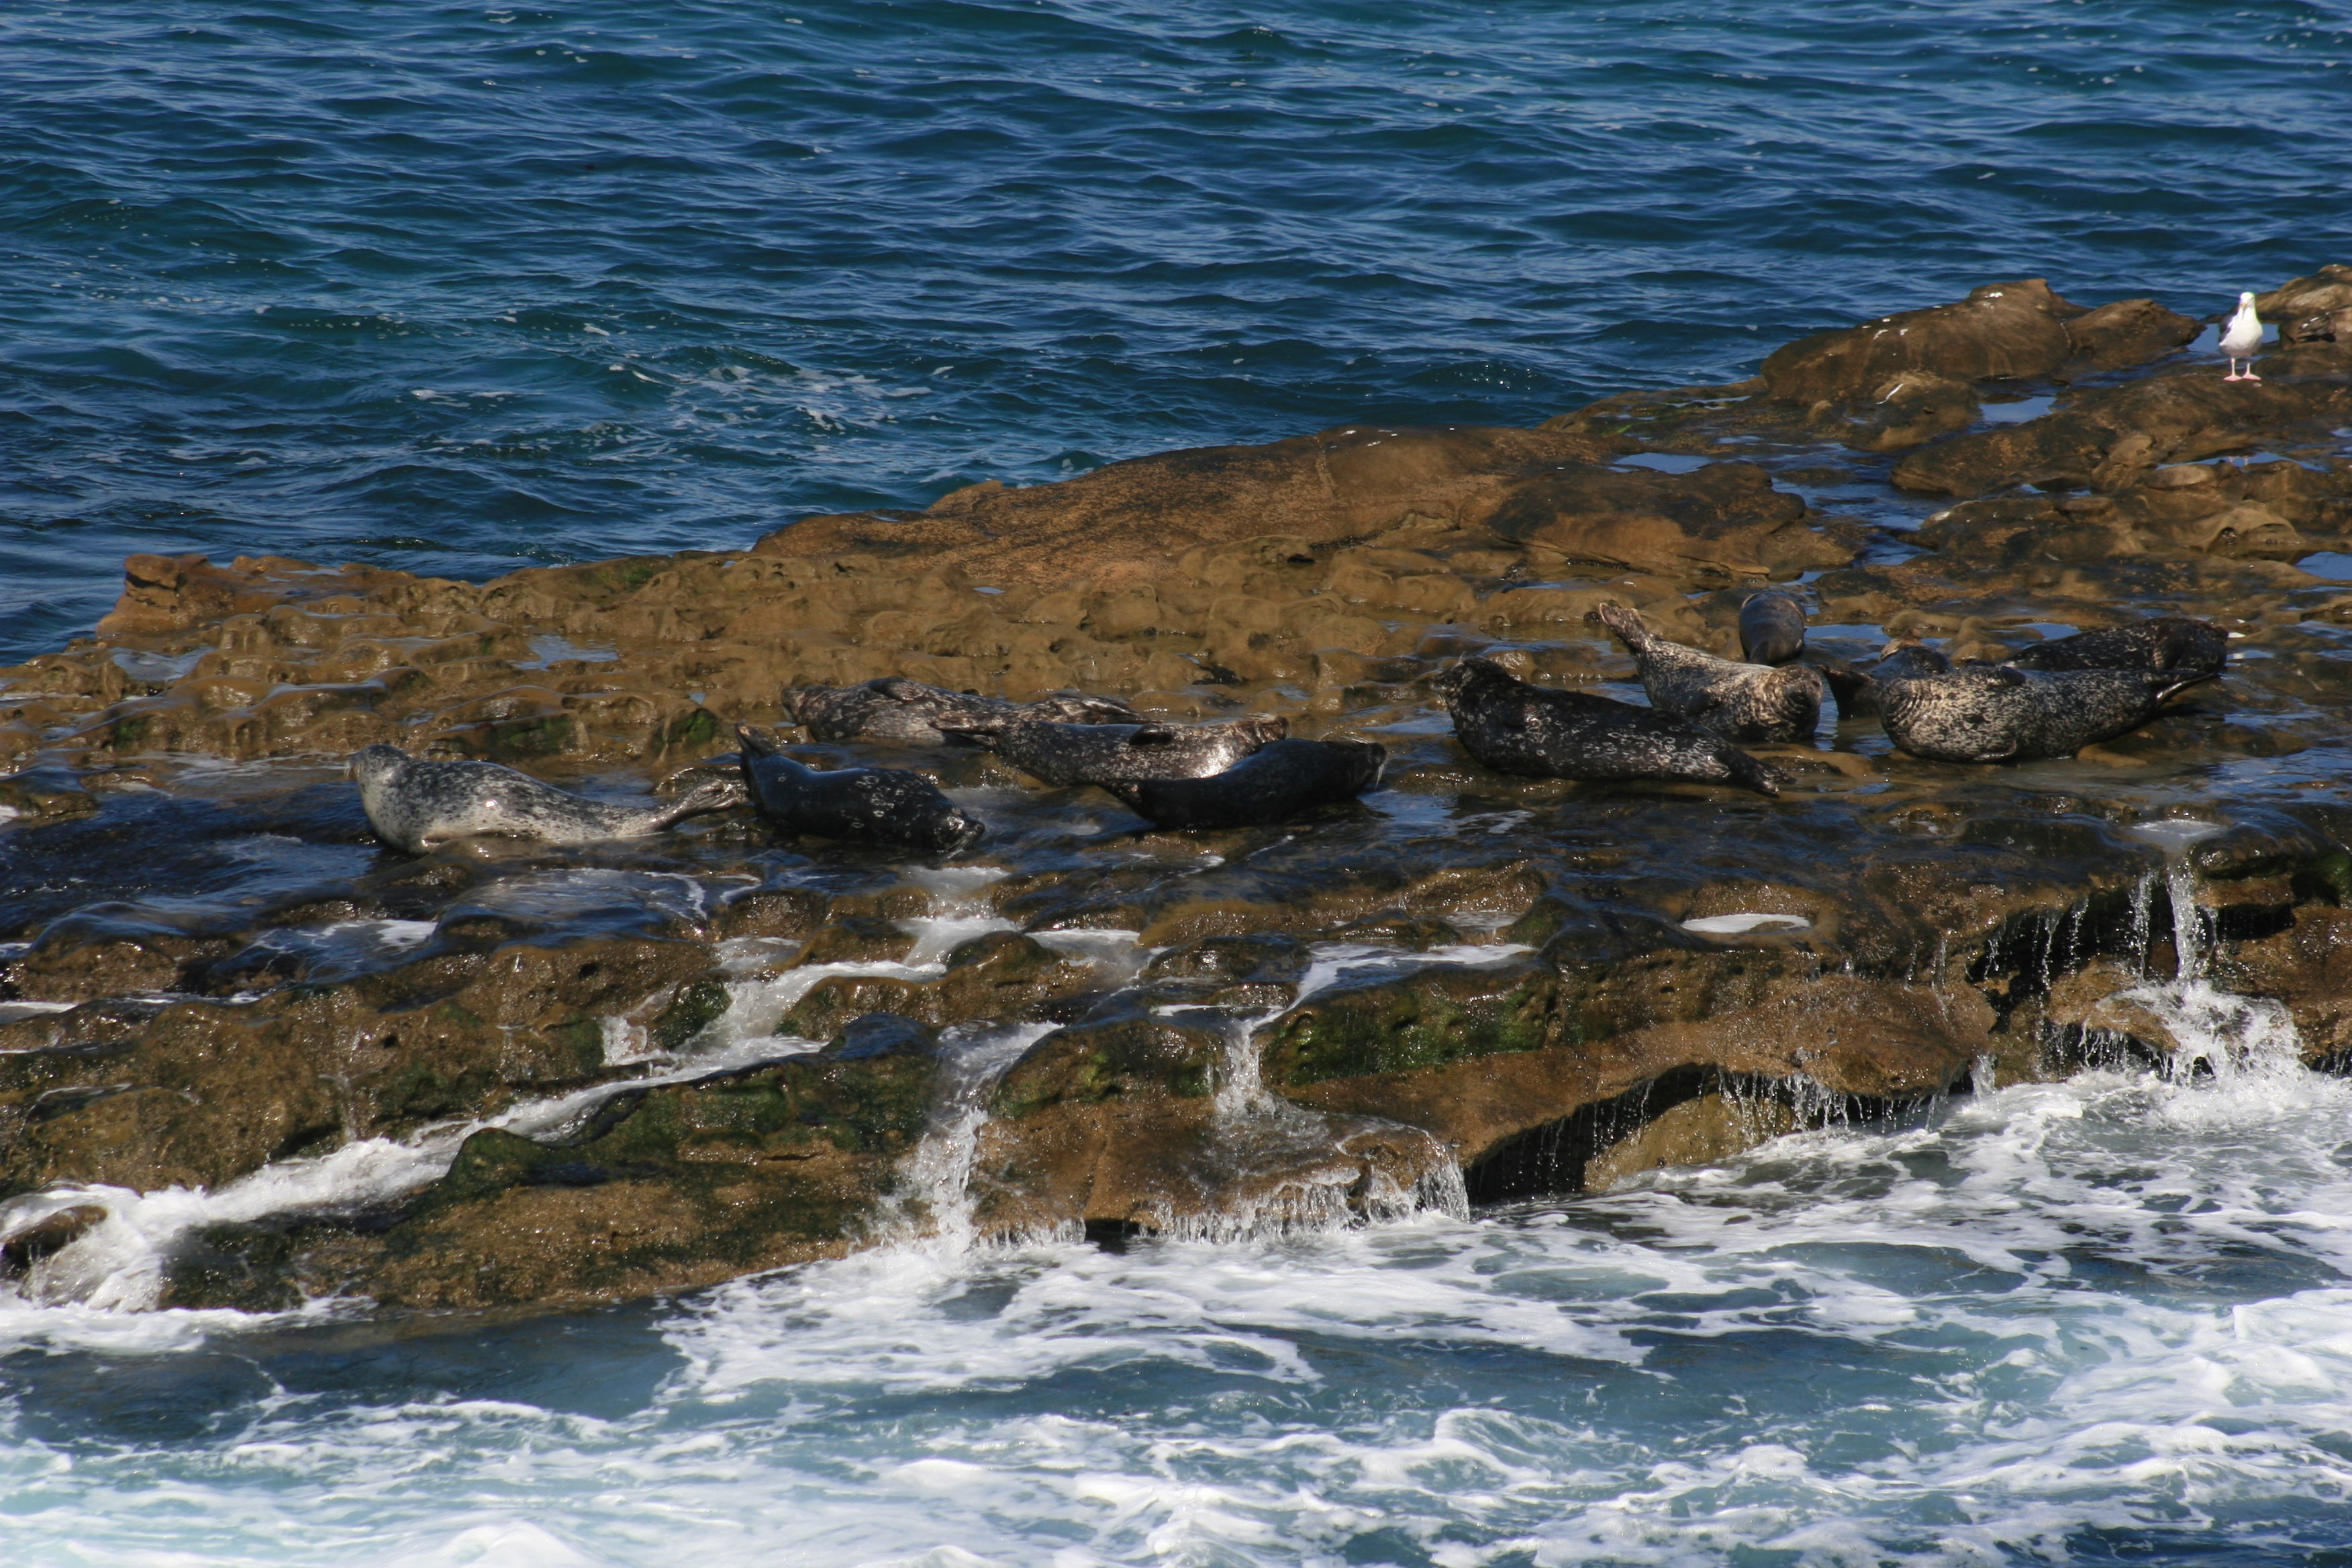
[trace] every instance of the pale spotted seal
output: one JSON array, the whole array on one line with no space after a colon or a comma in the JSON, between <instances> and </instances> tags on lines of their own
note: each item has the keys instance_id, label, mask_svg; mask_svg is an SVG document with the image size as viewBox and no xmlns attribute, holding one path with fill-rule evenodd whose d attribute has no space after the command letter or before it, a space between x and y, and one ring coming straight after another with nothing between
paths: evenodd
<instances>
[{"instance_id":1,"label":"pale spotted seal","mask_svg":"<svg viewBox=\"0 0 2352 1568\"><path fill-rule=\"evenodd\" d=\"M1818 727L1821 707L1829 691L1821 672L1805 664L1773 667L1727 660L1669 641L1650 632L1638 612L1614 605L1601 605L1591 616L1609 628L1633 654L1644 688L1655 710L1685 719L1735 743L1810 740Z\"/></svg>"},{"instance_id":2,"label":"pale spotted seal","mask_svg":"<svg viewBox=\"0 0 2352 1568\"><path fill-rule=\"evenodd\" d=\"M1473 757L1496 771L1522 775L1601 781L1664 781L1729 784L1777 795L1780 775L1719 737L1676 717L1592 694L1541 687L1519 680L1491 660L1475 657L1462 660L1433 683L1453 718L1457 735Z\"/></svg>"},{"instance_id":3,"label":"pale spotted seal","mask_svg":"<svg viewBox=\"0 0 2352 1568\"><path fill-rule=\"evenodd\" d=\"M1103 785L1160 827L1181 829L1263 826L1286 821L1311 809L1349 801L1376 786L1388 754L1381 745L1368 742L1282 739L1265 745L1233 767L1211 777L1113 781Z\"/></svg>"},{"instance_id":4,"label":"pale spotted seal","mask_svg":"<svg viewBox=\"0 0 2352 1568\"><path fill-rule=\"evenodd\" d=\"M814 686L784 689L782 702L788 716L819 742L883 739L937 743L946 738L935 719L947 718L968 721L1027 718L1063 722L1102 723L1139 722L1139 717L1124 701L1062 692L1025 704L997 698L956 692L898 677L884 677L859 685L845 687Z\"/></svg>"},{"instance_id":5,"label":"pale spotted seal","mask_svg":"<svg viewBox=\"0 0 2352 1568\"><path fill-rule=\"evenodd\" d=\"M2229 633L2215 623L2189 617L2166 616L2124 626L2096 629L2034 644L2006 660L2012 668L2054 670L2101 668L2193 672L2208 678L2220 676L2227 658Z\"/></svg>"},{"instance_id":6,"label":"pale spotted seal","mask_svg":"<svg viewBox=\"0 0 2352 1568\"><path fill-rule=\"evenodd\" d=\"M1277 715L1255 715L1236 720L1194 725L1066 723L1023 718L970 722L942 716L938 726L951 737L969 739L993 751L1010 763L1050 786L1063 787L1160 779L1203 778L1221 773L1287 733L1287 721Z\"/></svg>"},{"instance_id":7,"label":"pale spotted seal","mask_svg":"<svg viewBox=\"0 0 2352 1568\"><path fill-rule=\"evenodd\" d=\"M814 769L777 752L771 742L739 724L740 763L743 783L761 814L789 833L825 838L904 847L943 854L968 848L983 836L982 824L950 800L926 777L911 771L878 768Z\"/></svg>"},{"instance_id":8,"label":"pale spotted seal","mask_svg":"<svg viewBox=\"0 0 2352 1568\"><path fill-rule=\"evenodd\" d=\"M745 789L735 779L718 779L698 786L678 800L632 805L594 800L558 789L510 768L481 761L418 761L394 745L379 743L363 748L351 758L348 770L358 782L362 807L376 836L395 847L416 854L448 840L473 836L510 837L562 846L649 835L688 816L723 810L745 803Z\"/></svg>"},{"instance_id":9,"label":"pale spotted seal","mask_svg":"<svg viewBox=\"0 0 2352 1568\"><path fill-rule=\"evenodd\" d=\"M1790 595L1769 590L1751 595L1741 605L1738 623L1744 658L1751 663L1775 667L1790 663L1805 653L1806 613Z\"/></svg>"},{"instance_id":10,"label":"pale spotted seal","mask_svg":"<svg viewBox=\"0 0 2352 1568\"><path fill-rule=\"evenodd\" d=\"M1968 665L1944 672L1874 682L1885 731L1896 746L1916 757L1948 762L2020 762L2072 756L2083 747L2119 736L2148 721L2175 692L2212 677L2195 670L2081 669L2041 671L2006 666Z\"/></svg>"}]
</instances>

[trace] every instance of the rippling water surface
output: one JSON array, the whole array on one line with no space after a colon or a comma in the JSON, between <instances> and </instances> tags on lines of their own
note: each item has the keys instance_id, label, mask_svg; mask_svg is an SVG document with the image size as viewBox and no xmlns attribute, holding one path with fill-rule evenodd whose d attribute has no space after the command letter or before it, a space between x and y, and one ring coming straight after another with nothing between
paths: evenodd
<instances>
[{"instance_id":1,"label":"rippling water surface","mask_svg":"<svg viewBox=\"0 0 2352 1568\"><path fill-rule=\"evenodd\" d=\"M1029 482L1170 446L1273 437L1359 418L1529 422L1609 391L1738 375L1790 335L2030 273L2088 300L2149 291L2199 313L2352 252L2352 20L2340 4L1612 4L1610 0L1358 5L811 3L515 5L118 3L15 6L0 16L0 654L53 646L104 612L128 551L271 552L485 575L525 563L743 542L795 514L928 499L981 477Z\"/></svg>"},{"instance_id":2,"label":"rippling water surface","mask_svg":"<svg viewBox=\"0 0 2352 1568\"><path fill-rule=\"evenodd\" d=\"M163 5L120 2L0 14L0 654L52 647L103 613L128 551L275 552L481 575L529 562L740 542L803 511L920 501L981 477L1034 481L1168 446L1281 436L1350 419L1528 422L1616 389L1738 376L1791 334L2032 273L2087 301L2147 291L2196 312L2352 253L2352 19L2339 5L1835 4L1173 4ZM2105 1076L1975 1095L1908 1129L1829 1129L1602 1196L1252 1243L898 1248L652 1306L514 1325L408 1326L0 1304L0 1557L12 1563L577 1565L885 1564L1936 1564L2352 1561L2352 1086L2260 1061L2196 1083Z\"/></svg>"}]
</instances>

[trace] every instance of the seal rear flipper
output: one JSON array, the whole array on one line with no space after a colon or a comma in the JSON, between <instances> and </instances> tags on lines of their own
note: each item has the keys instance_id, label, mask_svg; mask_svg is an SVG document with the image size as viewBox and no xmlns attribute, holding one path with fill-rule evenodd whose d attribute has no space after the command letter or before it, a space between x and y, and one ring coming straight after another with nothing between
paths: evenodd
<instances>
[{"instance_id":1,"label":"seal rear flipper","mask_svg":"<svg viewBox=\"0 0 2352 1568\"><path fill-rule=\"evenodd\" d=\"M1630 649L1637 649L1653 637L1639 611L1612 604L1603 604L1590 611L1586 619L1602 625Z\"/></svg>"},{"instance_id":2,"label":"seal rear flipper","mask_svg":"<svg viewBox=\"0 0 2352 1568\"><path fill-rule=\"evenodd\" d=\"M1769 796L1779 796L1787 779L1786 775L1741 750L1726 745L1718 753L1718 760L1722 762L1730 774L1729 783Z\"/></svg>"},{"instance_id":3,"label":"seal rear flipper","mask_svg":"<svg viewBox=\"0 0 2352 1568\"><path fill-rule=\"evenodd\" d=\"M748 784L740 776L714 778L698 785L678 799L658 825L666 827L688 817L730 810L751 803L751 795Z\"/></svg>"}]
</instances>

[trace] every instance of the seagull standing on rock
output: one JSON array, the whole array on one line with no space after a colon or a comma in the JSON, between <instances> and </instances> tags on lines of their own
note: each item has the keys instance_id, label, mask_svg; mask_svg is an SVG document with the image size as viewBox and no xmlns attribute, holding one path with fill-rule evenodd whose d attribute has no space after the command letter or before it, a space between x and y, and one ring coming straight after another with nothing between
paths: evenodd
<instances>
[{"instance_id":1,"label":"seagull standing on rock","mask_svg":"<svg viewBox=\"0 0 2352 1568\"><path fill-rule=\"evenodd\" d=\"M2220 337L2219 349L2230 359L2230 373L2223 379L2230 382L2262 380L2252 369L2252 360L2263 342L2263 324L2256 311L2255 296L2252 291L2242 291L2238 307ZM2246 361L2246 369L2242 374L2238 370L2238 361Z\"/></svg>"}]
</instances>

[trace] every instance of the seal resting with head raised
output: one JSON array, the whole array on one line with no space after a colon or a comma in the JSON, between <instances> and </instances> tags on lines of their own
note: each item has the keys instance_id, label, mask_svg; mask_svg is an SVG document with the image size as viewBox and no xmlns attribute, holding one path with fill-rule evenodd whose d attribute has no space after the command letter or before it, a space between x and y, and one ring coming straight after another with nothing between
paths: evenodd
<instances>
[{"instance_id":1,"label":"seal resting with head raised","mask_svg":"<svg viewBox=\"0 0 2352 1568\"><path fill-rule=\"evenodd\" d=\"M1829 689L1820 672L1806 664L1774 667L1727 660L1662 638L1650 631L1638 612L1614 605L1601 605L1590 616L1609 628L1633 656L1645 691L1657 710L1682 718L1734 742L1785 742L1811 738Z\"/></svg>"},{"instance_id":2,"label":"seal resting with head raised","mask_svg":"<svg viewBox=\"0 0 2352 1568\"><path fill-rule=\"evenodd\" d=\"M1226 772L1249 756L1287 735L1287 721L1277 715L1255 715L1235 720L1192 725L1145 723L1067 723L1025 718L966 721L943 717L937 723L945 733L990 748L1010 763L1048 785L1057 787L1213 776Z\"/></svg>"},{"instance_id":3,"label":"seal resting with head raised","mask_svg":"<svg viewBox=\"0 0 2352 1568\"><path fill-rule=\"evenodd\" d=\"M1896 746L1914 756L1938 761L1986 763L2034 761L2072 756L2083 747L2120 736L2148 721L2177 691L2213 677L2196 670L2079 669L2043 671L2005 666L1967 665L1948 671L1873 682L1885 731Z\"/></svg>"},{"instance_id":4,"label":"seal resting with head raised","mask_svg":"<svg viewBox=\"0 0 2352 1568\"><path fill-rule=\"evenodd\" d=\"M2229 633L2215 623L2191 617L2165 616L2118 626L2101 628L2034 644L2004 661L2011 668L2053 671L2097 668L2195 673L2207 678L2219 677L2227 659Z\"/></svg>"},{"instance_id":5,"label":"seal resting with head raised","mask_svg":"<svg viewBox=\"0 0 2352 1568\"><path fill-rule=\"evenodd\" d=\"M646 836L692 816L724 810L745 803L745 790L736 780L721 778L698 786L677 801L626 804L596 800L556 788L504 765L477 761L416 760L396 746L381 743L365 747L350 758L349 772L358 783L363 809L373 830L385 843L415 854L460 837L496 836L568 845Z\"/></svg>"},{"instance_id":6,"label":"seal resting with head raised","mask_svg":"<svg viewBox=\"0 0 2352 1568\"><path fill-rule=\"evenodd\" d=\"M941 719L970 722L1025 718L1075 723L1140 722L1140 716L1123 701L1073 693L1056 693L1029 703L952 691L899 677L884 677L855 686L788 688L782 693L782 709L815 740L824 742L882 739L937 743L947 738Z\"/></svg>"},{"instance_id":7,"label":"seal resting with head raised","mask_svg":"<svg viewBox=\"0 0 2352 1568\"><path fill-rule=\"evenodd\" d=\"M912 771L868 767L829 770L814 769L777 752L772 743L739 724L739 762L744 784L761 815L786 832L811 837L915 848L945 855L977 844L985 831L978 819L950 800L930 780Z\"/></svg>"},{"instance_id":8,"label":"seal resting with head raised","mask_svg":"<svg viewBox=\"0 0 2352 1568\"><path fill-rule=\"evenodd\" d=\"M1740 606L1738 626L1744 658L1753 664L1778 667L1797 660L1805 651L1806 613L1794 598L1780 592L1769 590L1751 595Z\"/></svg>"},{"instance_id":9,"label":"seal resting with head raised","mask_svg":"<svg viewBox=\"0 0 2352 1568\"><path fill-rule=\"evenodd\" d=\"M1446 704L1459 739L1474 758L1496 771L1522 775L1608 782L1654 781L1727 784L1777 795L1780 775L1719 736L1676 717L1593 694L1542 687L1519 680L1490 659L1466 658L1437 678L1433 687Z\"/></svg>"},{"instance_id":10,"label":"seal resting with head raised","mask_svg":"<svg viewBox=\"0 0 2352 1568\"><path fill-rule=\"evenodd\" d=\"M1289 820L1314 808L1349 801L1376 786L1388 754L1378 743L1359 741L1281 739L1268 743L1229 769L1209 777L1108 781L1102 785L1159 827L1181 829L1264 826Z\"/></svg>"}]
</instances>

